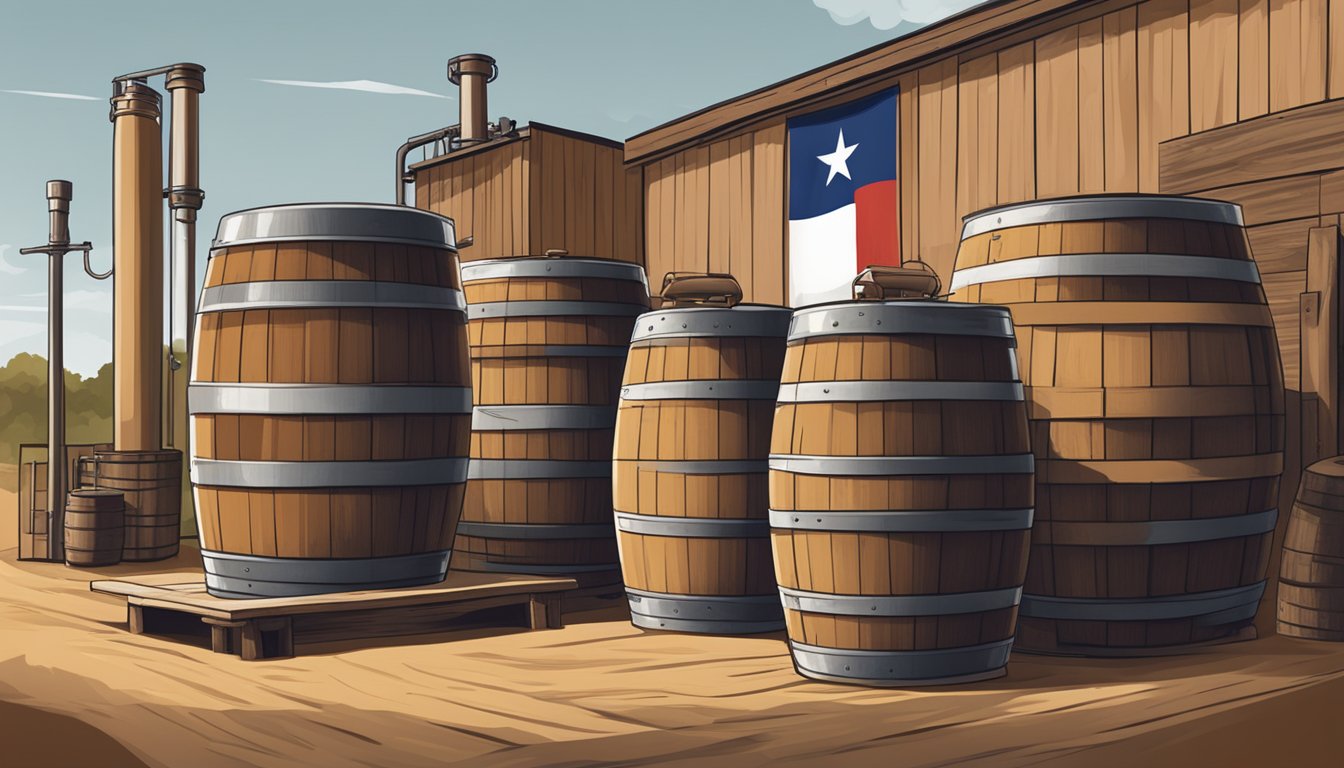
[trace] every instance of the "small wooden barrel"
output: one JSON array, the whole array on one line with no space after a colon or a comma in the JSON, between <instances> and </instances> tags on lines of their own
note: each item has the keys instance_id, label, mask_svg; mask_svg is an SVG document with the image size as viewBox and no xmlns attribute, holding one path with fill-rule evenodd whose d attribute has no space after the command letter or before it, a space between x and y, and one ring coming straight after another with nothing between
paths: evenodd
<instances>
[{"instance_id":1,"label":"small wooden barrel","mask_svg":"<svg viewBox=\"0 0 1344 768\"><path fill-rule=\"evenodd\" d=\"M121 562L125 537L124 516L125 503L122 492L106 489L84 488L70 491L67 497L65 516L65 560L68 565L82 567L109 566Z\"/></svg>"},{"instance_id":2,"label":"small wooden barrel","mask_svg":"<svg viewBox=\"0 0 1344 768\"><path fill-rule=\"evenodd\" d=\"M118 491L124 498L124 549L119 559L130 562L156 561L173 557L179 552L181 535L182 453L176 450L137 451L95 450L92 459L81 462L86 475L91 462L93 484L98 488Z\"/></svg>"},{"instance_id":3,"label":"small wooden barrel","mask_svg":"<svg viewBox=\"0 0 1344 768\"><path fill-rule=\"evenodd\" d=\"M1316 462L1305 470L1287 526L1278 585L1277 629L1280 634L1319 640L1344 641L1344 456Z\"/></svg>"},{"instance_id":4,"label":"small wooden barrel","mask_svg":"<svg viewBox=\"0 0 1344 768\"><path fill-rule=\"evenodd\" d=\"M445 577L465 482L470 404L464 301L460 287L452 221L433 214L397 206L312 204L255 209L227 215L221 220L200 301L189 402L192 419L192 477L208 591L221 597L271 597L432 584Z\"/></svg>"},{"instance_id":5,"label":"small wooden barrel","mask_svg":"<svg viewBox=\"0 0 1344 768\"><path fill-rule=\"evenodd\" d=\"M783 629L783 615L772 570L768 532L767 463L771 427L791 310L781 307L750 304L687 306L654 310L639 317L632 339L617 416L613 476L613 496L621 564L633 623L644 628L715 634L769 632Z\"/></svg>"},{"instance_id":6,"label":"small wooden barrel","mask_svg":"<svg viewBox=\"0 0 1344 768\"><path fill-rule=\"evenodd\" d=\"M969 682L1003 675L1012 644L1027 559L1033 502L1033 470L1022 390L1015 362L1013 327L1005 308L915 301L825 303L797 311L792 321L771 442L769 499L774 560L796 670L806 677L865 685L902 686Z\"/></svg>"},{"instance_id":7,"label":"small wooden barrel","mask_svg":"<svg viewBox=\"0 0 1344 768\"><path fill-rule=\"evenodd\" d=\"M1247 634L1265 588L1283 462L1284 424L1283 382L1274 329L1237 206L1216 201L1154 196L1102 196L1059 199L993 209L967 216L952 282L954 300L1007 304L1013 313L1037 464L1036 525L1016 647L1020 650L1083 655L1146 655Z\"/></svg>"},{"instance_id":8,"label":"small wooden barrel","mask_svg":"<svg viewBox=\"0 0 1344 768\"><path fill-rule=\"evenodd\" d=\"M611 458L618 386L635 317L648 309L648 290L642 267L624 262L575 258L528 257L477 261L462 266L462 278L467 297L475 404L466 500L456 542L455 569L573 576L583 587L618 583L619 573L611 500Z\"/></svg>"}]
</instances>

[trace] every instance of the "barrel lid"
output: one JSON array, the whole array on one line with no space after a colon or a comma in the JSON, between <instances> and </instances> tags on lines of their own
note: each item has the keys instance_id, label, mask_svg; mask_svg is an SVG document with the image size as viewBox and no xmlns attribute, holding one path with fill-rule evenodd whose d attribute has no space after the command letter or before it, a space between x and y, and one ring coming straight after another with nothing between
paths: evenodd
<instances>
[{"instance_id":1,"label":"barrel lid","mask_svg":"<svg viewBox=\"0 0 1344 768\"><path fill-rule=\"evenodd\" d=\"M1313 474L1335 478L1344 477L1344 456L1323 459L1308 466L1307 471Z\"/></svg>"},{"instance_id":2,"label":"barrel lid","mask_svg":"<svg viewBox=\"0 0 1344 768\"><path fill-rule=\"evenodd\" d=\"M452 219L411 207L381 204L345 203L307 203L259 207L226 214L220 220L212 248L221 248L259 242L304 241L348 241L393 243L444 248L456 248L454 225Z\"/></svg>"},{"instance_id":3,"label":"barrel lid","mask_svg":"<svg viewBox=\"0 0 1344 768\"><path fill-rule=\"evenodd\" d=\"M887 335L920 334L955 335L1014 338L1014 331L1009 309L1002 306L954 303L918 299L905 301L872 302L860 301L835 302L803 308L794 313L788 336L789 342L811 337L831 335Z\"/></svg>"},{"instance_id":4,"label":"barrel lid","mask_svg":"<svg viewBox=\"0 0 1344 768\"><path fill-rule=\"evenodd\" d=\"M989 208L974 212L964 217L963 239L988 232L1014 227L1045 223L1146 218L1179 219L1244 226L1241 207L1231 202L1178 196L1144 195L1090 195L1049 199Z\"/></svg>"},{"instance_id":5,"label":"barrel lid","mask_svg":"<svg viewBox=\"0 0 1344 768\"><path fill-rule=\"evenodd\" d=\"M543 277L572 278L599 278L638 281L643 285L647 296L648 286L645 270L642 266L628 262L597 258L563 257L541 257L526 256L472 261L461 265L461 277L464 283L489 279Z\"/></svg>"},{"instance_id":6,"label":"barrel lid","mask_svg":"<svg viewBox=\"0 0 1344 768\"><path fill-rule=\"evenodd\" d=\"M788 331L792 310L782 306L759 304L739 304L732 307L710 306L692 306L649 311L637 318L630 342L664 338L719 337L773 337L783 339Z\"/></svg>"}]
</instances>

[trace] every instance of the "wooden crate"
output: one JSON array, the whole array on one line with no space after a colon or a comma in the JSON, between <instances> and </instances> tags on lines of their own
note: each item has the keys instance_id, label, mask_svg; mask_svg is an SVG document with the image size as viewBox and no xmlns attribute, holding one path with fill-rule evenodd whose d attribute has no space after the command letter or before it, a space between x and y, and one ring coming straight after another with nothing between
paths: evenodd
<instances>
[{"instance_id":1,"label":"wooden crate","mask_svg":"<svg viewBox=\"0 0 1344 768\"><path fill-rule=\"evenodd\" d=\"M442 584L404 589L362 591L310 596L246 600L219 598L208 594L198 574L176 573L140 576L133 579L92 581L89 586L92 592L126 597L128 629L134 634L164 634L197 618L209 627L213 652L235 654L247 661L296 655L296 646L350 639L367 639L431 633L459 628L458 618L485 609L516 605L526 625L532 629L563 627L561 595L576 586L575 580L563 578L451 572Z\"/></svg>"}]
</instances>

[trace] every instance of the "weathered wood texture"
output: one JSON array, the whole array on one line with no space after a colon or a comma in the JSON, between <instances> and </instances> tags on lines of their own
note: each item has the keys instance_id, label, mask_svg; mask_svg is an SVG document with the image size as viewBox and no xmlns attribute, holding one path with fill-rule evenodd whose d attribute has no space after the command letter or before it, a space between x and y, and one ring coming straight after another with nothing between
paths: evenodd
<instances>
[{"instance_id":1,"label":"weathered wood texture","mask_svg":"<svg viewBox=\"0 0 1344 768\"><path fill-rule=\"evenodd\" d=\"M1314 464L1305 470L1287 528L1281 565L1277 615L1279 633L1321 640L1344 641L1344 460L1332 458Z\"/></svg>"},{"instance_id":2,"label":"weathered wood texture","mask_svg":"<svg viewBox=\"0 0 1344 768\"><path fill-rule=\"evenodd\" d=\"M640 169L623 166L621 144L534 123L520 131L520 136L453 153L415 165L416 206L454 219L459 239L474 236L474 245L462 251L462 261L532 254L538 256L551 249L564 249L573 255L641 262L643 217Z\"/></svg>"},{"instance_id":3,"label":"weathered wood texture","mask_svg":"<svg viewBox=\"0 0 1344 768\"><path fill-rule=\"evenodd\" d=\"M637 136L627 142L626 160L645 169L647 260L651 276L672 268L719 269L731 251L731 269L743 279L748 301L781 301L786 295L786 232L787 168L760 170L760 138L770 135L771 158L783 158L785 120L886 88L900 87L901 252L932 264L946 283L952 267L962 215L980 208L1032 199L1083 193L1192 191L1306 172L1280 163L1279 149L1304 144L1303 163L1337 167L1341 104L1317 103L1344 95L1344 0L1148 0L1142 3L1082 2L1067 9L1043 1L997 4ZM1187 166L1181 150L1158 149L1163 142L1263 115L1292 116L1313 115L1292 128L1270 121L1253 134L1186 151L1205 155L1210 171L1183 170L1179 179L1170 168ZM755 183L733 182L736 164L744 163ZM1214 175L1210 183L1192 183L1189 174ZM768 245L760 240L764 225L772 237ZM749 226L738 210L753 214Z\"/></svg>"},{"instance_id":4,"label":"weathered wood texture","mask_svg":"<svg viewBox=\"0 0 1344 768\"><path fill-rule=\"evenodd\" d=\"M121 492L124 498L124 546L121 560L129 561L156 561L174 556L179 550L181 515L181 487L183 468L183 454L176 450L146 451L100 451L95 451L91 475L85 474L80 480L90 485ZM87 474L90 464L84 465Z\"/></svg>"},{"instance_id":5,"label":"weathered wood texture","mask_svg":"<svg viewBox=\"0 0 1344 768\"><path fill-rule=\"evenodd\" d=\"M74 566L100 566L113 565L121 561L125 535L124 520L125 501L121 492L102 489L77 489L70 492L67 500L64 532L66 564Z\"/></svg>"}]
</instances>

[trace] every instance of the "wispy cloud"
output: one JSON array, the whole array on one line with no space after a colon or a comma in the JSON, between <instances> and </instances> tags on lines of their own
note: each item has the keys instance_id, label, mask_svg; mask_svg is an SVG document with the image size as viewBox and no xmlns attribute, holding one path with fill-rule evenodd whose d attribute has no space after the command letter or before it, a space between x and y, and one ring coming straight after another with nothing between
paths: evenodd
<instances>
[{"instance_id":1,"label":"wispy cloud","mask_svg":"<svg viewBox=\"0 0 1344 768\"><path fill-rule=\"evenodd\" d=\"M336 81L313 81L269 79L260 79L257 81L272 84L290 86L313 88L347 90L392 95L406 95L448 99L448 96L418 89L377 81L368 80Z\"/></svg>"},{"instance_id":2,"label":"wispy cloud","mask_svg":"<svg viewBox=\"0 0 1344 768\"><path fill-rule=\"evenodd\" d=\"M827 11L835 23L848 26L867 20L878 30L889 30L904 22L923 25L937 21L980 4L986 0L812 0L816 6Z\"/></svg>"},{"instance_id":3,"label":"wispy cloud","mask_svg":"<svg viewBox=\"0 0 1344 768\"><path fill-rule=\"evenodd\" d=\"M0 273L9 274L19 274L25 272L24 268L11 265L5 257L6 253L13 247L9 244L0 244Z\"/></svg>"},{"instance_id":4,"label":"wispy cloud","mask_svg":"<svg viewBox=\"0 0 1344 768\"><path fill-rule=\"evenodd\" d=\"M27 90L4 89L0 89L0 92L21 95L59 99L89 101L102 101L103 98L70 93Z\"/></svg>"}]
</instances>

